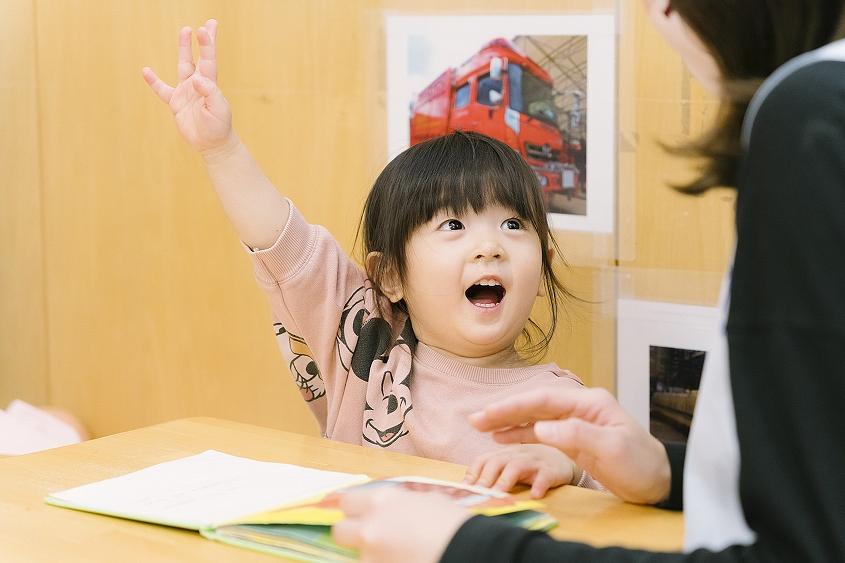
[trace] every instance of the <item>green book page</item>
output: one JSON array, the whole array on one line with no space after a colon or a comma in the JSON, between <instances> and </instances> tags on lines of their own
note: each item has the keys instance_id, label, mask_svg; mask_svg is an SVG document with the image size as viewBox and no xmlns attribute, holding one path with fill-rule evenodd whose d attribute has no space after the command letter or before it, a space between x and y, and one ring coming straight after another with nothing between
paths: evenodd
<instances>
[{"instance_id":1,"label":"green book page","mask_svg":"<svg viewBox=\"0 0 845 563\"><path fill-rule=\"evenodd\" d=\"M331 537L331 525L344 518L339 506L341 498L350 491L371 491L385 487L395 487L420 493L447 495L471 512L488 515L531 530L546 531L557 525L557 521L549 515L533 509L542 506L536 501L523 501L501 492L484 488L417 477L398 477L393 479L371 481L331 492L298 505L292 505L284 509L255 514L249 518L201 531L204 536L225 543L305 561L345 563L357 560L357 553L334 543Z\"/></svg>"},{"instance_id":2,"label":"green book page","mask_svg":"<svg viewBox=\"0 0 845 563\"><path fill-rule=\"evenodd\" d=\"M359 556L356 551L336 545L331 538L331 527L315 525L241 525L220 527L215 530L203 530L202 534L208 538L238 546L295 558L306 561L335 562L343 563L357 561Z\"/></svg>"},{"instance_id":3,"label":"green book page","mask_svg":"<svg viewBox=\"0 0 845 563\"><path fill-rule=\"evenodd\" d=\"M222 526L212 530L201 530L203 536L228 544L304 561L315 562L350 563L359 559L356 551L335 544L331 537L331 527L319 525L283 524L251 524ZM558 523L547 514L532 510L526 510L497 516L493 518L503 519L514 525L537 531L547 531Z\"/></svg>"}]
</instances>

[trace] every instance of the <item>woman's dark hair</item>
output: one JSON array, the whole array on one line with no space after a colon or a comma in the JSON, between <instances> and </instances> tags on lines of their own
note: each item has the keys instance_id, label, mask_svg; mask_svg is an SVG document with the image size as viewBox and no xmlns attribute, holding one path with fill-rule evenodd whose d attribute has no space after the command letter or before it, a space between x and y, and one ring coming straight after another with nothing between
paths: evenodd
<instances>
[{"instance_id":1,"label":"woman's dark hair","mask_svg":"<svg viewBox=\"0 0 845 563\"><path fill-rule=\"evenodd\" d=\"M359 231L362 235L363 254L365 258L371 252L381 252L381 258L368 274L377 296L376 304L386 302L382 288L387 276L396 274L404 284L406 272L406 245L415 229L431 220L438 211L447 209L459 215L471 210L479 213L489 206L498 204L512 210L522 219L530 223L540 239L545 294L550 304L550 327L545 331L529 318L529 325L542 336L535 344L531 333L527 328L522 331L526 342L523 352L529 356L541 355L548 346L557 323L561 299L573 297L556 276L547 248L554 248L556 256L563 256L550 231L537 177L520 155L506 144L478 133L457 131L415 145L395 157L378 176L364 206ZM408 313L403 300L393 305L394 309Z\"/></svg>"},{"instance_id":2,"label":"woman's dark hair","mask_svg":"<svg viewBox=\"0 0 845 563\"><path fill-rule=\"evenodd\" d=\"M717 63L722 80L722 102L715 126L692 143L668 149L674 154L704 159L697 180L678 187L682 191L699 194L713 187L735 185L742 150L740 138L743 120L750 100L762 82L781 65L800 54L817 48L843 35L843 0L670 0L670 6L703 43Z\"/></svg>"}]
</instances>

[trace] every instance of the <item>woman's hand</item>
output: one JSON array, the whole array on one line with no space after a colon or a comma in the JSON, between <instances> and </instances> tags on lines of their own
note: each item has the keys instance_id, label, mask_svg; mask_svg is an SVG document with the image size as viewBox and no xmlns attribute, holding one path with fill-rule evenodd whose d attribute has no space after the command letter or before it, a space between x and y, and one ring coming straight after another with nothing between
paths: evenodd
<instances>
[{"instance_id":1,"label":"woman's hand","mask_svg":"<svg viewBox=\"0 0 845 563\"><path fill-rule=\"evenodd\" d=\"M475 459L468 469L463 483L495 488L502 491L509 491L518 483L531 484L531 495L534 499L543 497L549 489L572 483L576 476L580 476L580 472L570 458L561 451L553 447L540 444L517 444L492 451L482 455Z\"/></svg>"},{"instance_id":2,"label":"woman's hand","mask_svg":"<svg viewBox=\"0 0 845 563\"><path fill-rule=\"evenodd\" d=\"M493 404L470 416L470 422L477 430L492 432L495 440L502 443L541 443L558 448L612 492L624 500L637 503L652 504L665 499L669 495L671 477L669 462L662 444L625 412L613 396L603 389L545 389L526 392Z\"/></svg>"},{"instance_id":3,"label":"woman's hand","mask_svg":"<svg viewBox=\"0 0 845 563\"><path fill-rule=\"evenodd\" d=\"M165 83L148 67L143 68L143 77L160 99L167 103L174 116L179 132L194 149L202 153L215 152L238 143L232 132L230 106L217 85L217 65L215 47L217 20L210 19L196 33L199 50L199 60L194 64L192 52L192 31L190 27L180 29L177 66L178 82L175 88Z\"/></svg>"},{"instance_id":4,"label":"woman's hand","mask_svg":"<svg viewBox=\"0 0 845 563\"><path fill-rule=\"evenodd\" d=\"M404 563L436 563L442 556L449 542L460 527L470 516L470 512L443 494L410 492L388 488L370 492L361 492L342 496L340 507L347 518L331 527L334 542L359 550L363 563L388 563L400 561Z\"/></svg>"}]
</instances>

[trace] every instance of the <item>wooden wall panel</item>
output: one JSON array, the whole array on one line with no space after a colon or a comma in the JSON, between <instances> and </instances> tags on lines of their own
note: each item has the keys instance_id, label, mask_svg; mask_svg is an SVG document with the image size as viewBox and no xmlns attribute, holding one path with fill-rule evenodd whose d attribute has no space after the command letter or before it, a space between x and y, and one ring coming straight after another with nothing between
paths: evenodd
<instances>
[{"instance_id":1,"label":"wooden wall panel","mask_svg":"<svg viewBox=\"0 0 845 563\"><path fill-rule=\"evenodd\" d=\"M310 433L317 431L277 352L264 299L253 282L249 264L210 187L199 160L178 137L167 109L149 92L139 73L148 64L169 81L175 78L175 37L181 24L197 26L209 17L219 18L220 82L233 107L237 130L276 185L296 202L310 220L326 226L351 251L361 205L375 176L385 164L385 97L383 17L386 12L417 13L530 12L611 10L615 0L288 0L193 0L171 1L52 0L35 2L37 49L38 119L42 151L44 271L33 269L36 282L46 284L46 339L18 343L13 360L30 357L49 367L49 400L75 410L97 436L181 416L206 414ZM716 193L703 202L682 197L665 188L665 179L689 174L689 164L668 159L654 142L697 133L712 115L714 103L688 82L678 60L646 24L639 2L622 2L619 67L620 137L619 229L612 238L563 233L559 238L572 267L561 274L585 301L570 308L547 359L578 372L589 384L615 388L615 301L618 296L710 303L730 249L730 200ZM15 145L12 154L37 159L27 172L38 171L37 154ZM25 226L43 212L30 202ZM11 251L4 236L4 257Z\"/></svg>"},{"instance_id":2,"label":"wooden wall panel","mask_svg":"<svg viewBox=\"0 0 845 563\"><path fill-rule=\"evenodd\" d=\"M0 87L0 238L0 408L4 408L11 399L20 398L37 404L46 401L48 392L46 321L44 305L44 275L41 208L42 200L39 155L36 73L36 56L32 0L6 0L0 4Z\"/></svg>"},{"instance_id":3,"label":"wooden wall panel","mask_svg":"<svg viewBox=\"0 0 845 563\"><path fill-rule=\"evenodd\" d=\"M240 87L229 87L237 123L280 187L295 169L298 192L307 194L323 171L312 166L295 167L297 154L281 159L278 155L317 133L304 125L319 103L304 93L307 87L285 72L281 60L295 61L303 36L295 36L290 45L273 44L272 37L281 40L310 9L310 3L239 3L237 13L225 2L47 2L39 4L40 80L45 86L42 103L45 174L45 205L51 345L55 348L50 363L53 398L74 409L98 436L179 416L207 414L307 432L317 431L275 349L267 308L253 281L249 263L218 205L199 160L178 137L169 112L150 92L139 74L143 65L151 65L172 81L174 77L176 33L182 24L198 25L213 14L227 23L221 28L220 44L223 87L229 86L237 68L249 79ZM264 113L260 127L250 124L250 107L291 107L285 118L294 119L284 143L276 143L280 131Z\"/></svg>"},{"instance_id":4,"label":"wooden wall panel","mask_svg":"<svg viewBox=\"0 0 845 563\"><path fill-rule=\"evenodd\" d=\"M713 121L718 103L702 90L683 67L680 58L665 45L662 38L652 29L638 1L634 10L629 10L627 21L636 27L629 37L633 40L633 96L635 103L629 121L621 126L621 145L633 146L633 174L620 176L619 271L621 297L682 302L706 305L715 304L721 279L733 248L733 193L726 190L715 190L699 197L684 195L668 187L670 183L679 183L691 177L695 167L688 161L669 156L658 143L679 144L697 138Z\"/></svg>"}]
</instances>

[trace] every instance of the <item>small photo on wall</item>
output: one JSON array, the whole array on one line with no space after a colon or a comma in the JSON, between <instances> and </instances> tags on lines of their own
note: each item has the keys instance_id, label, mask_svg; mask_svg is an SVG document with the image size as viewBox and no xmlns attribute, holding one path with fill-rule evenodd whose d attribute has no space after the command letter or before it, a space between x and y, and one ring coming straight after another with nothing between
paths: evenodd
<instances>
[{"instance_id":1,"label":"small photo on wall","mask_svg":"<svg viewBox=\"0 0 845 563\"><path fill-rule=\"evenodd\" d=\"M688 437L706 355L705 351L666 346L652 345L649 349L649 431L662 442L686 443Z\"/></svg>"},{"instance_id":2,"label":"small photo on wall","mask_svg":"<svg viewBox=\"0 0 845 563\"><path fill-rule=\"evenodd\" d=\"M686 442L693 411L696 402L705 360L709 352L713 351L720 336L720 314L718 308L662 302L627 299L618 299L617 304L617 396L620 403L644 428L649 428L653 435L666 442Z\"/></svg>"},{"instance_id":3,"label":"small photo on wall","mask_svg":"<svg viewBox=\"0 0 845 563\"><path fill-rule=\"evenodd\" d=\"M597 15L431 16L390 16L386 18L387 44L388 138L389 159L411 145L458 130L474 130L502 141L519 153L534 171L553 229L612 233L615 209L615 20L613 15Z\"/></svg>"}]
</instances>

